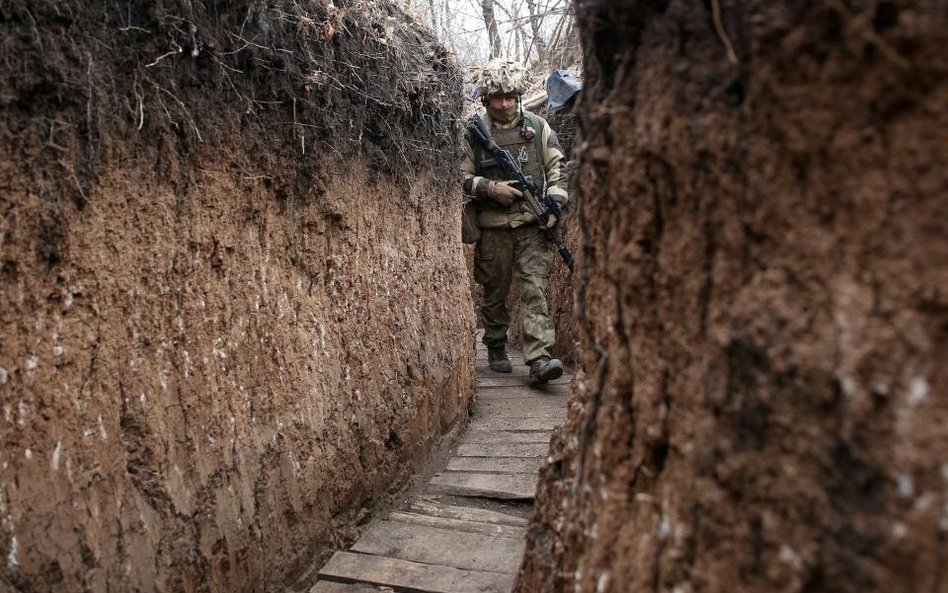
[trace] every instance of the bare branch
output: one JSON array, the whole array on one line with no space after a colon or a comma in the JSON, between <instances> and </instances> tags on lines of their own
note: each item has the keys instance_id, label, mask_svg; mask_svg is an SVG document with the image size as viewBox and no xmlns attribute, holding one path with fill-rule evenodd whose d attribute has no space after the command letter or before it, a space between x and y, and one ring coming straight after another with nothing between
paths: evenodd
<instances>
[{"instance_id":1,"label":"bare branch","mask_svg":"<svg viewBox=\"0 0 948 593\"><path fill-rule=\"evenodd\" d=\"M492 59L501 56L501 49L500 38L494 13L494 0L481 0L481 5L483 17L488 32L490 47L490 56Z\"/></svg>"},{"instance_id":2,"label":"bare branch","mask_svg":"<svg viewBox=\"0 0 948 593\"><path fill-rule=\"evenodd\" d=\"M712 0L712 15L715 28L718 35L725 47L728 59L731 63L737 65L739 61L733 48L731 41L726 32L723 25L719 0Z\"/></svg>"},{"instance_id":3,"label":"bare branch","mask_svg":"<svg viewBox=\"0 0 948 593\"><path fill-rule=\"evenodd\" d=\"M548 62L547 46L541 35L541 17L538 16L538 11L535 0L526 0L529 14L529 21L531 26L533 37L533 45L536 47L538 59L541 65L545 66Z\"/></svg>"}]
</instances>

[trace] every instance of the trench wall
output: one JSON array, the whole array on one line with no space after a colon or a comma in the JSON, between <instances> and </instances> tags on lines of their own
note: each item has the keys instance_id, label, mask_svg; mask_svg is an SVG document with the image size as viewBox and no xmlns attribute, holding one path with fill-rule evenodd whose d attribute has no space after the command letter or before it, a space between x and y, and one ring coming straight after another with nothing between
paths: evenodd
<instances>
[{"instance_id":1,"label":"trench wall","mask_svg":"<svg viewBox=\"0 0 948 593\"><path fill-rule=\"evenodd\" d=\"M946 218L948 93L944 54L948 17L943 1L701 3L672 0L668 2L581 2L577 6L585 50L586 87L579 104L581 257L575 285L581 365L565 426L553 443L551 462L544 469L517 591L888 592L944 591L948 527L948 365L948 222Z\"/></svg>"},{"instance_id":2,"label":"trench wall","mask_svg":"<svg viewBox=\"0 0 948 593\"><path fill-rule=\"evenodd\" d=\"M473 317L458 313L472 310L459 238L455 167L443 154L455 154L459 77L448 55L395 8L385 3L145 3L89 8L78 2L11 3L0 9L0 38L5 48L1 127L0 326L0 591L274 591L301 575L331 549L349 542L356 522L396 487L441 435L465 417L472 394Z\"/></svg>"}]
</instances>

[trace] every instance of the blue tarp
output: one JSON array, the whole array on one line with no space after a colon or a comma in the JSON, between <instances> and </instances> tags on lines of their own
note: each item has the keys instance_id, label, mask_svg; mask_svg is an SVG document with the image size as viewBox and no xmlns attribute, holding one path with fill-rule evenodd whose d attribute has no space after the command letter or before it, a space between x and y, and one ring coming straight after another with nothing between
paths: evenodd
<instances>
[{"instance_id":1,"label":"blue tarp","mask_svg":"<svg viewBox=\"0 0 948 593\"><path fill-rule=\"evenodd\" d=\"M570 103L571 99L582 89L582 80L577 78L576 74L568 70L557 70L548 76L545 85L548 98L548 103L550 110L556 110L561 108Z\"/></svg>"}]
</instances>

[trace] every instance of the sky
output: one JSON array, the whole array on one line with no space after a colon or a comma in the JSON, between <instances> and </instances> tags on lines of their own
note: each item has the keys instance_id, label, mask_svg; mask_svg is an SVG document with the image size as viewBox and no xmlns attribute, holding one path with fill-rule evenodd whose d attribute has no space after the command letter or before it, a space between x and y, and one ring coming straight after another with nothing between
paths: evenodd
<instances>
[{"instance_id":1,"label":"sky","mask_svg":"<svg viewBox=\"0 0 948 593\"><path fill-rule=\"evenodd\" d=\"M452 48L463 66L473 66L487 60L489 56L488 37L482 13L481 0L405 0L403 4L408 12L415 15L430 25L437 25L433 29L438 37ZM495 14L505 52L510 43L513 24L511 17L520 16L518 23L524 25L529 33L529 24L524 18L529 14L524 0L495 0ZM536 0L539 12L543 15L543 35L549 40L557 23L568 4L568 0ZM434 7L434 24L430 16L432 4Z\"/></svg>"}]
</instances>

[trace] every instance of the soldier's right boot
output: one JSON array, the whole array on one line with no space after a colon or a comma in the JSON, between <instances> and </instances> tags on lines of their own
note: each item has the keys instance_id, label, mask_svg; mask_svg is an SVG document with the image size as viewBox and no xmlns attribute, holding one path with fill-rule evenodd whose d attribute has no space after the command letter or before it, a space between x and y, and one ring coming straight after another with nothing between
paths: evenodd
<instances>
[{"instance_id":1,"label":"soldier's right boot","mask_svg":"<svg viewBox=\"0 0 948 593\"><path fill-rule=\"evenodd\" d=\"M506 352L505 346L501 346L497 347L488 347L488 357L489 367L492 371L504 373L508 373L512 372L512 364Z\"/></svg>"},{"instance_id":2,"label":"soldier's right boot","mask_svg":"<svg viewBox=\"0 0 948 593\"><path fill-rule=\"evenodd\" d=\"M529 382L532 385L540 385L559 378L563 373L563 363L558 359L544 355L530 363Z\"/></svg>"}]
</instances>

